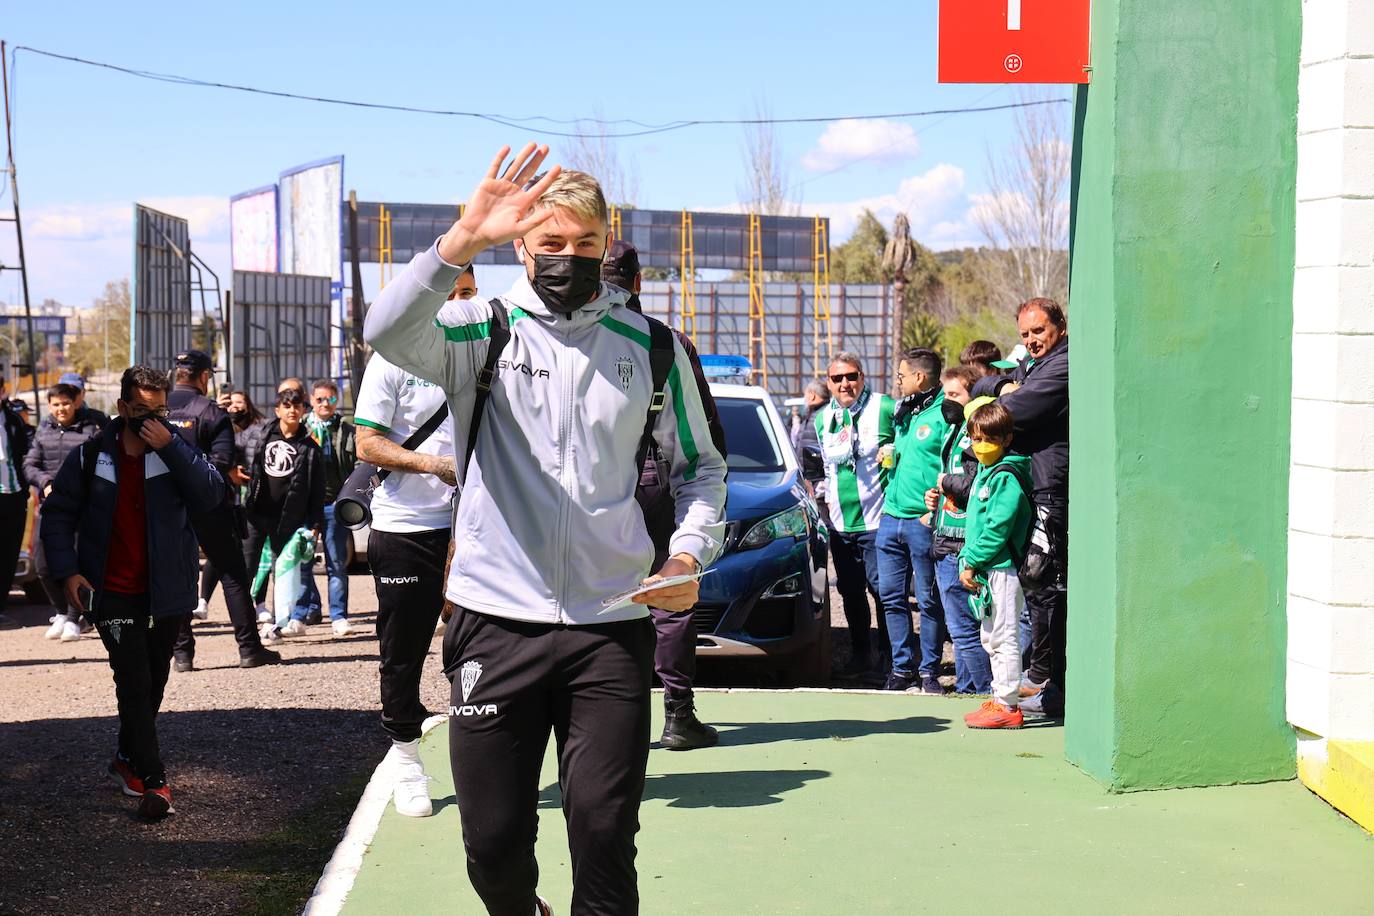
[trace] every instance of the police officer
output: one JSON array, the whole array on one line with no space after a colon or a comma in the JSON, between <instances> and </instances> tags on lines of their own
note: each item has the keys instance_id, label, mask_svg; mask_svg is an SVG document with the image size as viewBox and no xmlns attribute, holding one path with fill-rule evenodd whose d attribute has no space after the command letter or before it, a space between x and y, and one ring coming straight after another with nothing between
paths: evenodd
<instances>
[{"instance_id":1,"label":"police officer","mask_svg":"<svg viewBox=\"0 0 1374 916\"><path fill-rule=\"evenodd\" d=\"M240 667L249 668L281 662L281 655L262 646L257 628L248 575L242 551L239 523L231 495L234 488L226 486L225 500L213 511L192 517L192 524L204 554L221 574L224 593L240 654ZM235 465L234 434L229 415L206 396L213 364L206 352L192 349L180 353L175 359L174 386L166 401L170 411L169 422L189 444L198 449L227 481L229 469ZM174 648L174 669L180 673L192 670L196 642L190 626L192 618L189 613L182 622Z\"/></svg>"}]
</instances>

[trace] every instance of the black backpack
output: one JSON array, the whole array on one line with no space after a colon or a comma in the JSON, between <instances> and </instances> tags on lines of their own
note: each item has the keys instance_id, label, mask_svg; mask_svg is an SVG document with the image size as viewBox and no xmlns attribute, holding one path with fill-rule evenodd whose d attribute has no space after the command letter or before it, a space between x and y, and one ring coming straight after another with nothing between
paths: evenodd
<instances>
[{"instance_id":1,"label":"black backpack","mask_svg":"<svg viewBox=\"0 0 1374 916\"><path fill-rule=\"evenodd\" d=\"M1058 573L1054 559L1054 546L1051 541L1052 535L1023 478L1009 466L1002 466L992 472L989 477L1004 473L1013 476L1032 510L1032 517L1024 545L1017 545L1009 541L1008 546L1023 592L1035 592L1056 584Z\"/></svg>"}]
</instances>

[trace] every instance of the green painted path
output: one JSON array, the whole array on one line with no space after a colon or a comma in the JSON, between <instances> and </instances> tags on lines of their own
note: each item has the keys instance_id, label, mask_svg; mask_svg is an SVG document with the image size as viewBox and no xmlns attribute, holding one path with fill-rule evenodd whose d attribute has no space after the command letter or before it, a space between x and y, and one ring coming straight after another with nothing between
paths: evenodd
<instances>
[{"instance_id":1,"label":"green painted path","mask_svg":"<svg viewBox=\"0 0 1374 916\"><path fill-rule=\"evenodd\" d=\"M1113 795L1063 760L1062 729L1041 726L1002 734L969 731L961 721L974 702L930 697L812 693L701 693L700 713L722 728L722 747L689 753L652 752L638 842L643 914L821 914L928 913L936 916L997 913L1368 913L1374 910L1374 839L1293 782ZM483 911L468 885L447 762L447 732L441 727L425 737L424 754L438 811L432 819L403 819L388 806L343 913L479 914ZM569 862L551 748L545 767L539 851L543 893L566 916L570 894Z\"/></svg>"}]
</instances>

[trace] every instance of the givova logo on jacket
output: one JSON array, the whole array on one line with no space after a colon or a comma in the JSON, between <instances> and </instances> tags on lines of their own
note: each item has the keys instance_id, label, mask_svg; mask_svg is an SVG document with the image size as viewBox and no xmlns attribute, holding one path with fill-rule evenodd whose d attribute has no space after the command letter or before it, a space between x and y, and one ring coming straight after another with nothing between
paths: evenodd
<instances>
[{"instance_id":1,"label":"givova logo on jacket","mask_svg":"<svg viewBox=\"0 0 1374 916\"><path fill-rule=\"evenodd\" d=\"M493 715L497 713L497 705L492 703L477 705L468 704L470 697L483 671L482 665L474 659L463 663L459 670L459 684L463 702L461 706L450 706L449 711L450 716L472 716Z\"/></svg>"}]
</instances>

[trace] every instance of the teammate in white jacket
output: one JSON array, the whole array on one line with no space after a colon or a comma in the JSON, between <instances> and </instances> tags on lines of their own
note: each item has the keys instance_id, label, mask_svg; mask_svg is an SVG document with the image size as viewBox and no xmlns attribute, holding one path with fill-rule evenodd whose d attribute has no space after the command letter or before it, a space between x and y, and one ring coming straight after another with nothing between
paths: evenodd
<instances>
[{"instance_id":1,"label":"teammate in white jacket","mask_svg":"<svg viewBox=\"0 0 1374 916\"><path fill-rule=\"evenodd\" d=\"M387 287L367 315L365 337L391 363L442 386L450 402L461 495L453 530L456 550L446 595L459 608L445 633L444 666L452 682L450 751L471 881L491 914L537 913L534 848L540 769L549 732L556 737L574 875L573 913L636 913L635 835L649 742L649 688L654 638L646 604L680 612L696 604L697 582L654 588L659 579L697 572L720 552L723 530L725 460L714 448L686 355L676 341L666 400L653 433L669 463L678 526L662 569L650 569L655 552L634 494L640 471L635 458L653 396L649 354L649 320L625 308L625 292L600 280L600 264L610 240L606 202L594 178L555 167L533 181L548 150L530 144L505 168L509 148L501 150L455 225ZM468 469L463 467L478 373L486 360L494 312L486 300L444 301L458 274L486 247L512 242L527 272L502 298L512 331L498 366ZM603 599L643 584L635 603L604 612Z\"/></svg>"}]
</instances>

